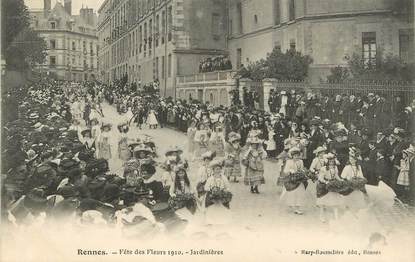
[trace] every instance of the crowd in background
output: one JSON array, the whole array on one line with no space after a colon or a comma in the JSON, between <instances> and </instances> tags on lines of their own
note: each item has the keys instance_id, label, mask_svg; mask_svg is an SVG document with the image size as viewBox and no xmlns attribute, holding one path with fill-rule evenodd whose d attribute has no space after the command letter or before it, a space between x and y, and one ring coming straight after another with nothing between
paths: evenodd
<instances>
[{"instance_id":1,"label":"crowd in background","mask_svg":"<svg viewBox=\"0 0 415 262\"><path fill-rule=\"evenodd\" d=\"M231 70L232 68L232 64L229 58L229 57L221 55L222 56L209 57L203 60L199 63L199 73L211 72L216 71Z\"/></svg>"}]
</instances>

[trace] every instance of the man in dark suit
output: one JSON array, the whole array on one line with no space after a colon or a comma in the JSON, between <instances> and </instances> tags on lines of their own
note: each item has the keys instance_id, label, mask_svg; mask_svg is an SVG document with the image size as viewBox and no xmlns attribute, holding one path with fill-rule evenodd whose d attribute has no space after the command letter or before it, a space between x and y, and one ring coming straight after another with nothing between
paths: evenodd
<instances>
[{"instance_id":1,"label":"man in dark suit","mask_svg":"<svg viewBox=\"0 0 415 262\"><path fill-rule=\"evenodd\" d=\"M318 147L323 145L324 143L324 135L322 131L319 127L321 121L317 119L312 119L310 122L310 134L309 143L307 147L307 156L312 156L313 156L313 151ZM311 165L312 158L310 157L306 160L310 159L309 163L304 163L307 168Z\"/></svg>"}]
</instances>

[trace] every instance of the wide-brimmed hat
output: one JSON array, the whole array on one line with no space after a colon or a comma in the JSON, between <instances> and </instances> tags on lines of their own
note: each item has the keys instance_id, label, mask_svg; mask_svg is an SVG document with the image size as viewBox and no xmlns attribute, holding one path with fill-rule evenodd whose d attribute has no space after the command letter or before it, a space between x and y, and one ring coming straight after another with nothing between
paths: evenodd
<instances>
[{"instance_id":1,"label":"wide-brimmed hat","mask_svg":"<svg viewBox=\"0 0 415 262\"><path fill-rule=\"evenodd\" d=\"M318 147L312 152L316 155L322 152L326 152L327 150L327 148L323 146L320 146Z\"/></svg>"},{"instance_id":2,"label":"wide-brimmed hat","mask_svg":"<svg viewBox=\"0 0 415 262\"><path fill-rule=\"evenodd\" d=\"M354 146L353 146L349 148L349 156L350 158L359 159L361 158L361 153L360 149Z\"/></svg>"},{"instance_id":3,"label":"wide-brimmed hat","mask_svg":"<svg viewBox=\"0 0 415 262\"><path fill-rule=\"evenodd\" d=\"M237 133L233 132L232 132L230 133L229 133L228 137L228 141L231 143L235 141L237 141L241 140L241 135Z\"/></svg>"},{"instance_id":4,"label":"wide-brimmed hat","mask_svg":"<svg viewBox=\"0 0 415 262\"><path fill-rule=\"evenodd\" d=\"M83 137L87 135L85 134L89 134L91 137L92 134L91 129L86 129L82 131L81 130L81 134Z\"/></svg>"},{"instance_id":5,"label":"wide-brimmed hat","mask_svg":"<svg viewBox=\"0 0 415 262\"><path fill-rule=\"evenodd\" d=\"M154 151L150 150L152 149L148 147L143 144L139 144L134 147L133 148L133 152L142 152L151 153Z\"/></svg>"},{"instance_id":6,"label":"wide-brimmed hat","mask_svg":"<svg viewBox=\"0 0 415 262\"><path fill-rule=\"evenodd\" d=\"M324 155L324 158L327 160L336 159L336 155L332 153L328 153Z\"/></svg>"},{"instance_id":7,"label":"wide-brimmed hat","mask_svg":"<svg viewBox=\"0 0 415 262\"><path fill-rule=\"evenodd\" d=\"M290 148L288 152L292 157L293 154L297 154L296 153L300 154L301 152L300 148L296 146L293 146L295 147Z\"/></svg>"},{"instance_id":8,"label":"wide-brimmed hat","mask_svg":"<svg viewBox=\"0 0 415 262\"><path fill-rule=\"evenodd\" d=\"M107 128L111 129L112 125L111 123L103 123L101 127L101 130L105 130L103 129Z\"/></svg>"},{"instance_id":9,"label":"wide-brimmed hat","mask_svg":"<svg viewBox=\"0 0 415 262\"><path fill-rule=\"evenodd\" d=\"M214 169L212 168L219 167L223 168L224 162L224 160L222 159L216 159L212 161L209 164L209 168Z\"/></svg>"},{"instance_id":10,"label":"wide-brimmed hat","mask_svg":"<svg viewBox=\"0 0 415 262\"><path fill-rule=\"evenodd\" d=\"M403 153L404 153L411 156L414 155L415 155L415 147L411 145L410 144L409 148L408 148L404 150L403 149Z\"/></svg>"},{"instance_id":11,"label":"wide-brimmed hat","mask_svg":"<svg viewBox=\"0 0 415 262\"><path fill-rule=\"evenodd\" d=\"M183 153L183 150L177 146L172 146L168 148L165 153L166 156L171 154L174 153L179 153L179 154Z\"/></svg>"},{"instance_id":12,"label":"wide-brimmed hat","mask_svg":"<svg viewBox=\"0 0 415 262\"><path fill-rule=\"evenodd\" d=\"M204 153L201 155L201 156L203 160L208 159L212 159L216 156L216 152L214 151L208 151Z\"/></svg>"}]
</instances>

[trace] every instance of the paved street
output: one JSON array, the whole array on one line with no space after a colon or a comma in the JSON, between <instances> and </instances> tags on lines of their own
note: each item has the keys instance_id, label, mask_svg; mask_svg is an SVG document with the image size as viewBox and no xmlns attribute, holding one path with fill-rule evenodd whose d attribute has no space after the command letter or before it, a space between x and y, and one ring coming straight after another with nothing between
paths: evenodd
<instances>
[{"instance_id":1,"label":"paved street","mask_svg":"<svg viewBox=\"0 0 415 262\"><path fill-rule=\"evenodd\" d=\"M276 175L275 171L276 163L271 161L265 161L265 176L266 184L261 186L259 195L250 193L249 187L245 186L241 180L239 183L231 183L231 190L233 194L233 199L231 205L234 225L239 228L243 228L248 231L257 232L263 232L283 229L285 230L290 229L294 231L300 229L303 231L307 229L316 230L319 232L332 232L336 225L328 223L324 224L319 220L319 212L317 208L310 206L305 210L305 214L300 216L289 213L284 206L279 203L279 197L281 193L281 188L276 185ZM367 219L372 220L373 231L378 229L386 231L401 229L407 230L414 229L415 222L413 213L403 208L399 205L395 205L392 210L383 210L377 209L372 212L361 213L359 218L355 218L355 222ZM145 127L141 130L136 127L131 127L128 137L136 138L144 134L150 135L156 144L159 157L156 161L163 161L164 153L169 146L180 145L184 150L185 159L187 157L187 136L181 132L168 128L149 129ZM117 119L120 118L114 107L104 104L103 107L105 122L117 123ZM194 180L194 176L199 166L199 162L191 162L189 175L191 180ZM113 169L119 170L121 163L117 160L111 160ZM350 218L347 213L338 223L342 224L343 218L350 225ZM369 230L368 226L363 223L350 226L352 227L361 226ZM113 128L114 136L117 136L118 131L113 123Z\"/></svg>"}]
</instances>

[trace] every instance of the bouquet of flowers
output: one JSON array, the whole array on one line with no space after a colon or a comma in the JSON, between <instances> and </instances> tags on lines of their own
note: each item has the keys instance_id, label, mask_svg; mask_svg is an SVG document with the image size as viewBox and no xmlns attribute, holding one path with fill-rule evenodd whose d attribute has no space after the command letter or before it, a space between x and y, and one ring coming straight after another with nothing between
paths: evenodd
<instances>
[{"instance_id":1,"label":"bouquet of flowers","mask_svg":"<svg viewBox=\"0 0 415 262\"><path fill-rule=\"evenodd\" d=\"M303 183L307 182L308 178L307 175L309 172L307 169L303 168L294 173L288 174L290 175L280 177L279 179L279 183L283 183L287 191L291 191L295 189L302 183Z\"/></svg>"},{"instance_id":2,"label":"bouquet of flowers","mask_svg":"<svg viewBox=\"0 0 415 262\"><path fill-rule=\"evenodd\" d=\"M326 185L326 189L330 192L334 192L342 194L348 194L346 193L350 191L349 183L346 181L334 179L332 180L330 180Z\"/></svg>"},{"instance_id":3,"label":"bouquet of flowers","mask_svg":"<svg viewBox=\"0 0 415 262\"><path fill-rule=\"evenodd\" d=\"M232 198L232 193L223 189L217 187L213 187L207 194L206 199L206 207L207 207L215 203L220 202L224 205L229 208L229 203L231 202Z\"/></svg>"},{"instance_id":4,"label":"bouquet of flowers","mask_svg":"<svg viewBox=\"0 0 415 262\"><path fill-rule=\"evenodd\" d=\"M196 202L193 194L189 193L185 193L183 194L179 194L173 197L170 197L168 201L169 206L173 209L176 210L180 209L185 207L192 211L196 206Z\"/></svg>"},{"instance_id":5,"label":"bouquet of flowers","mask_svg":"<svg viewBox=\"0 0 415 262\"><path fill-rule=\"evenodd\" d=\"M356 190L360 190L364 189L366 182L367 184L367 180L368 179L359 177L355 177L349 180L349 185L351 189Z\"/></svg>"}]
</instances>

